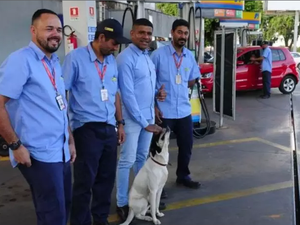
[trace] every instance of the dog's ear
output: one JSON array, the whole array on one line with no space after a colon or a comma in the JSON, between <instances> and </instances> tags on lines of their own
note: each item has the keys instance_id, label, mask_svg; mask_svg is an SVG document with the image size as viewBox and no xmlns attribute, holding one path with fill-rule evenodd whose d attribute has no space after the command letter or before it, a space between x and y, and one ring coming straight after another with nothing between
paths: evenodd
<instances>
[{"instance_id":1,"label":"dog's ear","mask_svg":"<svg viewBox=\"0 0 300 225\"><path fill-rule=\"evenodd\" d=\"M153 157L155 156L157 152L160 153L161 151L161 149L157 144L159 140L160 135L159 134L157 135L154 134L152 138L150 149L150 152Z\"/></svg>"}]
</instances>

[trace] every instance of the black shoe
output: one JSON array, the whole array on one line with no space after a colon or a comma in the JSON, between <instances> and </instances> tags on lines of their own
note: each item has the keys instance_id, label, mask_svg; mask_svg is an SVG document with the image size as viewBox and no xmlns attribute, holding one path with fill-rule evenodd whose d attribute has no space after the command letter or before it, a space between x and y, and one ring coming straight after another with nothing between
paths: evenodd
<instances>
[{"instance_id":1,"label":"black shoe","mask_svg":"<svg viewBox=\"0 0 300 225\"><path fill-rule=\"evenodd\" d=\"M265 99L271 98L270 97L270 95L260 95L260 98Z\"/></svg>"},{"instance_id":2,"label":"black shoe","mask_svg":"<svg viewBox=\"0 0 300 225\"><path fill-rule=\"evenodd\" d=\"M122 223L125 222L128 216L129 211L129 207L127 204L126 206L120 207L117 206L116 212L120 219Z\"/></svg>"},{"instance_id":3,"label":"black shoe","mask_svg":"<svg viewBox=\"0 0 300 225\"><path fill-rule=\"evenodd\" d=\"M166 204L164 202L160 202L159 209L160 210L165 210L166 208Z\"/></svg>"},{"instance_id":4,"label":"black shoe","mask_svg":"<svg viewBox=\"0 0 300 225\"><path fill-rule=\"evenodd\" d=\"M161 199L167 199L168 197L167 192L163 189L161 196Z\"/></svg>"},{"instance_id":5,"label":"black shoe","mask_svg":"<svg viewBox=\"0 0 300 225\"><path fill-rule=\"evenodd\" d=\"M201 185L199 182L194 181L187 179L179 180L178 178L176 181L177 184L182 185L189 188L194 189L199 189Z\"/></svg>"},{"instance_id":6,"label":"black shoe","mask_svg":"<svg viewBox=\"0 0 300 225\"><path fill-rule=\"evenodd\" d=\"M107 221L105 222L94 222L93 225L109 225L109 222Z\"/></svg>"}]
</instances>

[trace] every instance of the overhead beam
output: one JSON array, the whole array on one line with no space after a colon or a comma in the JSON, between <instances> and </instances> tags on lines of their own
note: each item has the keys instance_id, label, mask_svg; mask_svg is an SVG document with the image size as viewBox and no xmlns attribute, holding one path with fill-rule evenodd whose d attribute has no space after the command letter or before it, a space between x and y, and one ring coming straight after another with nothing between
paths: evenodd
<instances>
[{"instance_id":1,"label":"overhead beam","mask_svg":"<svg viewBox=\"0 0 300 225\"><path fill-rule=\"evenodd\" d=\"M185 3L200 2L200 0L130 0L126 1L118 0L112 0L109 2L114 2L127 3L131 3L131 2L135 3L139 1L139 2L146 3Z\"/></svg>"}]
</instances>

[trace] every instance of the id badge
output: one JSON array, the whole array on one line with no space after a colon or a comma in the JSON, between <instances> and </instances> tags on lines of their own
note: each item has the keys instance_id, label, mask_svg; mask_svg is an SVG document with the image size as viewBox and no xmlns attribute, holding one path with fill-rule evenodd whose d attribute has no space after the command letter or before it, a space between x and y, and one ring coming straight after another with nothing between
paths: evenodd
<instances>
[{"instance_id":1,"label":"id badge","mask_svg":"<svg viewBox=\"0 0 300 225\"><path fill-rule=\"evenodd\" d=\"M56 97L56 101L60 110L62 111L63 110L66 108L64 101L63 102L63 98L59 93Z\"/></svg>"},{"instance_id":2,"label":"id badge","mask_svg":"<svg viewBox=\"0 0 300 225\"><path fill-rule=\"evenodd\" d=\"M177 74L179 75L176 75L176 84L181 84L181 75Z\"/></svg>"},{"instance_id":3,"label":"id badge","mask_svg":"<svg viewBox=\"0 0 300 225\"><path fill-rule=\"evenodd\" d=\"M101 89L101 100L103 101L107 101L108 99L108 93L107 89Z\"/></svg>"}]
</instances>

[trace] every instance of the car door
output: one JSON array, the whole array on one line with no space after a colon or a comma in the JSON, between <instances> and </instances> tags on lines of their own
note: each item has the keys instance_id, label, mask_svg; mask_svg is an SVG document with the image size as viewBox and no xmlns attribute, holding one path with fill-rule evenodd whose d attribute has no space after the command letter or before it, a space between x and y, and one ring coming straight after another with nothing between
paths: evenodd
<instances>
[{"instance_id":1,"label":"car door","mask_svg":"<svg viewBox=\"0 0 300 225\"><path fill-rule=\"evenodd\" d=\"M248 76L247 78L248 70L248 66L246 63L245 56L245 52L244 54L239 57L238 57L237 61L236 74L236 89L237 91L242 90L247 90L248 88Z\"/></svg>"},{"instance_id":2,"label":"car door","mask_svg":"<svg viewBox=\"0 0 300 225\"><path fill-rule=\"evenodd\" d=\"M258 58L260 54L258 50L251 50L253 51L248 51L246 52L238 58L238 63L236 72L237 86L237 90L243 90L254 89L257 87L257 83L260 71L260 63L255 62L251 61L251 57L255 57ZM243 65L239 65L239 61L240 62L243 61Z\"/></svg>"},{"instance_id":3,"label":"car door","mask_svg":"<svg viewBox=\"0 0 300 225\"><path fill-rule=\"evenodd\" d=\"M277 84L280 83L282 77L287 67L287 66L285 63L285 58L286 60L284 53L279 49L271 49L272 53L272 68L271 83L271 87L277 86L278 88Z\"/></svg>"}]
</instances>

